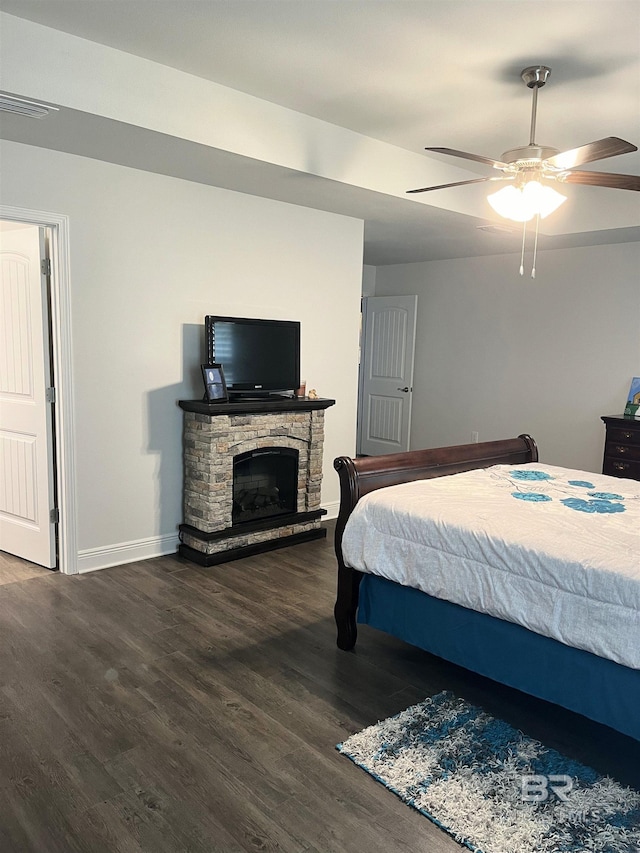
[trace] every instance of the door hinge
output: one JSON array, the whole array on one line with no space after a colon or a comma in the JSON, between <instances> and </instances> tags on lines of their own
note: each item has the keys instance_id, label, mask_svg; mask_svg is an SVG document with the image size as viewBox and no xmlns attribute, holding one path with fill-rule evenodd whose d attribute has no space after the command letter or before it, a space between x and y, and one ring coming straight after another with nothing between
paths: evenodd
<instances>
[{"instance_id":1,"label":"door hinge","mask_svg":"<svg viewBox=\"0 0 640 853\"><path fill-rule=\"evenodd\" d=\"M41 260L41 271L42 275L49 276L51 275L51 263L49 258L45 258Z\"/></svg>"},{"instance_id":2,"label":"door hinge","mask_svg":"<svg viewBox=\"0 0 640 853\"><path fill-rule=\"evenodd\" d=\"M50 510L50 523L55 524L59 523L59 510L57 507Z\"/></svg>"},{"instance_id":3,"label":"door hinge","mask_svg":"<svg viewBox=\"0 0 640 853\"><path fill-rule=\"evenodd\" d=\"M52 403L56 403L56 396L55 387L50 387L46 389L46 402Z\"/></svg>"}]
</instances>

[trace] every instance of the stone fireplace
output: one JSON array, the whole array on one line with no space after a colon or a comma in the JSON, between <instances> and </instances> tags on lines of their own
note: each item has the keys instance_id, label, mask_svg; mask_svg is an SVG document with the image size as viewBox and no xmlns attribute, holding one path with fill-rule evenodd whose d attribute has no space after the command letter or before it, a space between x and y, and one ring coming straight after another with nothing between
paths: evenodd
<instances>
[{"instance_id":1,"label":"stone fireplace","mask_svg":"<svg viewBox=\"0 0 640 853\"><path fill-rule=\"evenodd\" d=\"M325 409L334 404L333 400L286 399L245 401L215 404L198 401L179 401L184 413L184 523L180 525L181 554L203 565L210 565L326 535L320 521L325 512L320 505Z\"/></svg>"}]
</instances>

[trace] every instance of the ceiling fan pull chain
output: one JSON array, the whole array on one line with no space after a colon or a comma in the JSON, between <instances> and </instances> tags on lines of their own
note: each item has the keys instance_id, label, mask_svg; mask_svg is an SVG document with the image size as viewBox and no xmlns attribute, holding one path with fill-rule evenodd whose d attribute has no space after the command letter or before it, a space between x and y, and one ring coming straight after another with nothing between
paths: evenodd
<instances>
[{"instance_id":1,"label":"ceiling fan pull chain","mask_svg":"<svg viewBox=\"0 0 640 853\"><path fill-rule=\"evenodd\" d=\"M526 220L523 223L523 234L521 256L520 275L523 276L524 274L524 257L525 251L526 229Z\"/></svg>"},{"instance_id":2,"label":"ceiling fan pull chain","mask_svg":"<svg viewBox=\"0 0 640 853\"><path fill-rule=\"evenodd\" d=\"M535 237L534 246L532 267L531 276L532 279L535 279L536 271L536 262L538 239L539 224L540 218L540 214L536 215Z\"/></svg>"}]
</instances>

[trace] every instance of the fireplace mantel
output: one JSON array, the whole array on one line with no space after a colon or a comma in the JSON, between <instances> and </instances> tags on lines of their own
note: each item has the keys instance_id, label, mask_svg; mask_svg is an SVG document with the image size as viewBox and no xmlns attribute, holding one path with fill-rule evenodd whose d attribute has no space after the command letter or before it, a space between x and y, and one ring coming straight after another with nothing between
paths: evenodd
<instances>
[{"instance_id":1,"label":"fireplace mantel","mask_svg":"<svg viewBox=\"0 0 640 853\"><path fill-rule=\"evenodd\" d=\"M335 404L333 399L272 397L239 400L222 403L211 403L199 400L183 400L178 402L184 413L184 523L180 525L180 553L189 559L207 566L325 536L327 531L321 527L321 518L327 512L320 507L324 426L324 410ZM298 458L298 482L295 511L243 523L233 522L233 483L234 459L250 451L274 447L294 449Z\"/></svg>"},{"instance_id":2,"label":"fireplace mantel","mask_svg":"<svg viewBox=\"0 0 640 853\"><path fill-rule=\"evenodd\" d=\"M311 411L327 409L335 404L335 400L326 398L318 398L276 397L267 398L241 399L228 402L212 403L201 400L179 400L179 406L185 411L212 416L234 414L250 414L267 413L282 411Z\"/></svg>"}]
</instances>

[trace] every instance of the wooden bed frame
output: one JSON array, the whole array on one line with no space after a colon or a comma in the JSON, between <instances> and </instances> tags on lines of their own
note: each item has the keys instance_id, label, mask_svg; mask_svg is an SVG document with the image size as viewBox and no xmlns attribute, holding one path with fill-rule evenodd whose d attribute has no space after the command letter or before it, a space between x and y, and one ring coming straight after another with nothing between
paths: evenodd
<instances>
[{"instance_id":1,"label":"wooden bed frame","mask_svg":"<svg viewBox=\"0 0 640 853\"><path fill-rule=\"evenodd\" d=\"M356 618L360 601L360 621L431 653L521 691L559 705L640 740L640 672L533 632L518 625L444 601L377 576L360 572L345 564L342 552L342 537L349 517L360 498L379 488L420 479L428 479L501 464L521 464L538 461L537 447L531 436L523 434L514 439L423 450L377 457L338 457L333 463L340 477L341 499L335 534L335 548L338 564L337 597L334 610L338 648L347 651L353 649L357 638Z\"/></svg>"},{"instance_id":2,"label":"wooden bed frame","mask_svg":"<svg viewBox=\"0 0 640 853\"><path fill-rule=\"evenodd\" d=\"M353 458L342 456L333 461L340 479L341 501L335 532L335 547L338 564L338 588L334 613L338 631L337 646L344 650L351 650L355 645L357 637L356 618L362 573L346 565L342 555L342 536L348 519L359 499L370 492L383 487L421 479L428 479L501 464L520 464L538 461L537 447L532 437L523 433L518 438L497 441L445 447L379 456Z\"/></svg>"}]
</instances>

